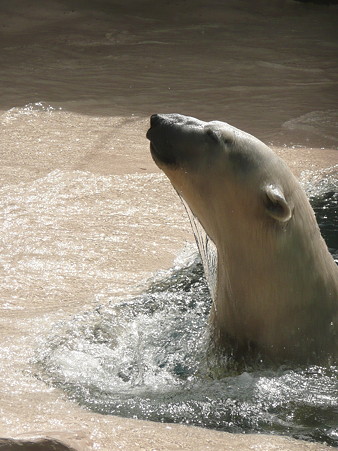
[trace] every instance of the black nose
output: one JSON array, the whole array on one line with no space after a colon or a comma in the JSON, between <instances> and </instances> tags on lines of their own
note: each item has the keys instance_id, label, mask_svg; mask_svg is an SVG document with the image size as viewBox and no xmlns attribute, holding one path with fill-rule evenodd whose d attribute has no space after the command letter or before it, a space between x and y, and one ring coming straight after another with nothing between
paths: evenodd
<instances>
[{"instance_id":1,"label":"black nose","mask_svg":"<svg viewBox=\"0 0 338 451\"><path fill-rule=\"evenodd\" d=\"M152 127L156 126L161 120L162 119L161 115L157 114L153 114L150 119L150 123Z\"/></svg>"}]
</instances>

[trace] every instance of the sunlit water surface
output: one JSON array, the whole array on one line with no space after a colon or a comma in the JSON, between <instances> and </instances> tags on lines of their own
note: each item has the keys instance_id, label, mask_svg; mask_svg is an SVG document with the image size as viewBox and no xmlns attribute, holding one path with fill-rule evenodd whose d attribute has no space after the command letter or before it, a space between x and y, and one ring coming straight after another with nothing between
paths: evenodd
<instances>
[{"instance_id":1,"label":"sunlit water surface","mask_svg":"<svg viewBox=\"0 0 338 451\"><path fill-rule=\"evenodd\" d=\"M48 382L62 388L73 400L97 412L165 422L177 422L234 432L257 432L286 434L298 438L325 442L332 445L338 445L338 407L337 366L268 369L258 366L237 370L225 356L216 356L208 346L208 314L211 301L200 260L194 247L188 247L177 259L172 269L158 274L149 284L148 290L132 299L114 298L94 310L75 316L69 321L58 323L41 346L37 359L41 377ZM324 236L334 257L338 262L338 192L335 178L328 174L316 174L305 182Z\"/></svg>"}]
</instances>

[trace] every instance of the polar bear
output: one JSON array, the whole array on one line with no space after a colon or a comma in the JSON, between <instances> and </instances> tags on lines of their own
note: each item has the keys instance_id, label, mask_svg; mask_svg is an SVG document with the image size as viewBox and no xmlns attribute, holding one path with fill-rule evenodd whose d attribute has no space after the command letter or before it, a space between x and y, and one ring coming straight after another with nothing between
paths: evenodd
<instances>
[{"instance_id":1,"label":"polar bear","mask_svg":"<svg viewBox=\"0 0 338 451\"><path fill-rule=\"evenodd\" d=\"M250 355L253 351L269 361L280 362L312 363L334 362L338 353L337 339L338 335L338 267L329 252L320 232L312 209L304 191L285 163L268 147L258 139L226 123L218 121L207 122L177 114L156 114L151 117L151 126L147 134L153 159L163 171L217 248L217 263L215 288L212 292L213 304L210 316L215 342L224 347L230 347L238 355Z\"/></svg>"}]
</instances>

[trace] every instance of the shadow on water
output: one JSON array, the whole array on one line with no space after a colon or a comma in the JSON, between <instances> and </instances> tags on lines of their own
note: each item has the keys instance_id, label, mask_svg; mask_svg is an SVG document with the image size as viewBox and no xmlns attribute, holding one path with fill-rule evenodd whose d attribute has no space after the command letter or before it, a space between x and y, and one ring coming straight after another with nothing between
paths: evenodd
<instances>
[{"instance_id":1,"label":"shadow on water","mask_svg":"<svg viewBox=\"0 0 338 451\"><path fill-rule=\"evenodd\" d=\"M337 104L334 92L337 81L336 61L337 17L332 7L292 2L283 3L266 0L255 2L248 0L209 1L208 6L202 1L180 3L168 1L131 0L126 3L119 0L102 0L94 2L79 0L62 0L38 2L13 0L1 4L0 25L2 36L0 45L2 93L0 101L0 109L7 110L29 104L44 101L68 111L97 116L148 116L155 111L177 111L208 120L221 118L270 142L309 145L309 137L312 146L337 147L336 128Z\"/></svg>"},{"instance_id":2,"label":"shadow on water","mask_svg":"<svg viewBox=\"0 0 338 451\"><path fill-rule=\"evenodd\" d=\"M232 370L226 356L217 356L208 346L208 317L211 301L200 260L194 248L187 248L177 259L173 268L157 275L144 294L117 302L116 298L94 310L57 324L48 338L41 346L37 360L41 379L64 390L71 399L96 412L163 422L175 422L234 432L254 432L275 433L338 445L338 413L337 366L269 369L258 366L240 371ZM330 189L313 197L312 201L322 232L334 256L338 262L338 192Z\"/></svg>"}]
</instances>

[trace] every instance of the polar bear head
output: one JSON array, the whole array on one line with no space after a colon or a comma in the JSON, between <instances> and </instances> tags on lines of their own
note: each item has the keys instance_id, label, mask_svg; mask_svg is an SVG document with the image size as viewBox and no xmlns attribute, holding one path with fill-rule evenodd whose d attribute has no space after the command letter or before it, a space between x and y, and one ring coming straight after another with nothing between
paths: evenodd
<instances>
[{"instance_id":1,"label":"polar bear head","mask_svg":"<svg viewBox=\"0 0 338 451\"><path fill-rule=\"evenodd\" d=\"M185 200L208 234L216 243L224 238L224 228L238 228L238 224L246 223L250 227L268 228L285 227L293 216L295 180L293 176L285 177L285 172L291 173L286 166L269 148L256 138L226 123L218 121L204 122L197 119L176 114L152 115L151 120L151 127L147 135L151 143L151 153L156 163L166 174L176 190Z\"/></svg>"}]
</instances>

